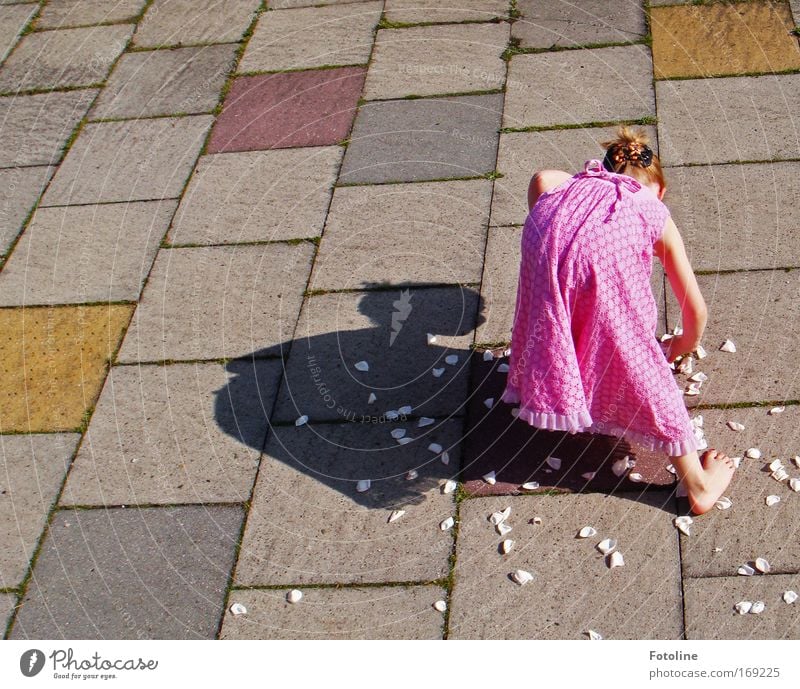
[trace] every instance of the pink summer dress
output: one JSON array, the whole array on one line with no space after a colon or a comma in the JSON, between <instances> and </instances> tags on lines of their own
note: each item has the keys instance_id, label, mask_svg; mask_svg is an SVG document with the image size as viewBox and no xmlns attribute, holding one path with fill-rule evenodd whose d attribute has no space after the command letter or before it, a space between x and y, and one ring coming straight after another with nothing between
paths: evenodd
<instances>
[{"instance_id":1,"label":"pink summer dress","mask_svg":"<svg viewBox=\"0 0 800 689\"><path fill-rule=\"evenodd\" d=\"M524 225L521 242L521 257L507 383L501 399L508 403L519 403L519 418L540 429L611 434L674 457L699 449L682 395L656 336L657 309L651 286L653 246L663 231L670 210L651 190L629 176L606 171L599 159L586 161L584 170L538 198Z\"/></svg>"}]
</instances>

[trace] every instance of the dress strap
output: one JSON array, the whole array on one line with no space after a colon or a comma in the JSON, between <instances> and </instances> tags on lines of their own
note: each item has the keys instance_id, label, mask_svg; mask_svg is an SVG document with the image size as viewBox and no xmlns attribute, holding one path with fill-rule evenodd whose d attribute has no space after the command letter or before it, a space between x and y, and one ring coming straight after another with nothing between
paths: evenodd
<instances>
[{"instance_id":1,"label":"dress strap","mask_svg":"<svg viewBox=\"0 0 800 689\"><path fill-rule=\"evenodd\" d=\"M616 209L617 202L622 199L622 190L625 189L633 194L643 187L637 180L630 176L609 171L604 168L601 160L597 159L591 159L585 162L584 171L575 176L578 177L599 177L609 181L615 185L616 193L616 197L609 210L606 221L612 216Z\"/></svg>"}]
</instances>

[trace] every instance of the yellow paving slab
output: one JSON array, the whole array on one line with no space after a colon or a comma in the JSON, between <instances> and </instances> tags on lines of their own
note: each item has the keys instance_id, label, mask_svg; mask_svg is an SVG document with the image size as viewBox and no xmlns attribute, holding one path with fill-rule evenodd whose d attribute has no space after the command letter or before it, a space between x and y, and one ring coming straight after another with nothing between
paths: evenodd
<instances>
[{"instance_id":1,"label":"yellow paving slab","mask_svg":"<svg viewBox=\"0 0 800 689\"><path fill-rule=\"evenodd\" d=\"M36 432L70 430L80 426L84 412L94 404L106 375L106 361L112 358L117 349L124 329L130 320L133 305L84 305L72 307L52 307L0 309L0 431Z\"/></svg>"},{"instance_id":2,"label":"yellow paving slab","mask_svg":"<svg viewBox=\"0 0 800 689\"><path fill-rule=\"evenodd\" d=\"M775 72L800 68L800 45L797 37L789 33L794 25L788 3L767 0L756 2L652 7L651 13L652 48L655 75L657 79L675 77L702 77L750 73Z\"/></svg>"}]
</instances>

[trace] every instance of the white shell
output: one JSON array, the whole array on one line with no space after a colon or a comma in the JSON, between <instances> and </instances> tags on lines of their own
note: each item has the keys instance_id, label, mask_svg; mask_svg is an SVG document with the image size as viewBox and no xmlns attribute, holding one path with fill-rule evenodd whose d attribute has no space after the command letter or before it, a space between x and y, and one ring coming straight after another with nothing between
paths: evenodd
<instances>
[{"instance_id":1,"label":"white shell","mask_svg":"<svg viewBox=\"0 0 800 689\"><path fill-rule=\"evenodd\" d=\"M435 334L427 333L427 344L432 344L436 343L437 338Z\"/></svg>"},{"instance_id":2,"label":"white shell","mask_svg":"<svg viewBox=\"0 0 800 689\"><path fill-rule=\"evenodd\" d=\"M445 362L450 365L455 365L458 361L458 355L453 354L446 357L445 358Z\"/></svg>"},{"instance_id":3,"label":"white shell","mask_svg":"<svg viewBox=\"0 0 800 689\"><path fill-rule=\"evenodd\" d=\"M784 412L785 410L785 406L778 406L771 408L768 412L769 415L776 415Z\"/></svg>"},{"instance_id":4,"label":"white shell","mask_svg":"<svg viewBox=\"0 0 800 689\"><path fill-rule=\"evenodd\" d=\"M450 529L454 524L454 518L452 517L448 517L440 523L440 529L444 531Z\"/></svg>"},{"instance_id":5,"label":"white shell","mask_svg":"<svg viewBox=\"0 0 800 689\"><path fill-rule=\"evenodd\" d=\"M585 526L580 530L578 534L580 538L587 538L595 536L598 532L591 526Z\"/></svg>"},{"instance_id":6,"label":"white shell","mask_svg":"<svg viewBox=\"0 0 800 689\"><path fill-rule=\"evenodd\" d=\"M406 429L402 428L396 428L398 429L393 429L390 433L393 438L398 440L406 435Z\"/></svg>"},{"instance_id":7,"label":"white shell","mask_svg":"<svg viewBox=\"0 0 800 689\"><path fill-rule=\"evenodd\" d=\"M483 403L489 409L493 408L494 402L494 398L486 398Z\"/></svg>"},{"instance_id":8,"label":"white shell","mask_svg":"<svg viewBox=\"0 0 800 689\"><path fill-rule=\"evenodd\" d=\"M755 568L759 571L766 574L772 569L768 561L764 558L757 558L755 561Z\"/></svg>"},{"instance_id":9,"label":"white shell","mask_svg":"<svg viewBox=\"0 0 800 689\"><path fill-rule=\"evenodd\" d=\"M407 480L412 480L418 478L418 471L414 469L408 471L405 477L406 479Z\"/></svg>"},{"instance_id":10,"label":"white shell","mask_svg":"<svg viewBox=\"0 0 800 689\"><path fill-rule=\"evenodd\" d=\"M493 354L491 350L485 350L483 353L483 360L486 361L490 361L494 358Z\"/></svg>"},{"instance_id":11,"label":"white shell","mask_svg":"<svg viewBox=\"0 0 800 689\"><path fill-rule=\"evenodd\" d=\"M432 371L433 376L438 378L439 377L445 372L445 368L433 368Z\"/></svg>"},{"instance_id":12,"label":"white shell","mask_svg":"<svg viewBox=\"0 0 800 689\"><path fill-rule=\"evenodd\" d=\"M404 515L406 511L404 510L393 510L388 519L388 523L391 523L397 520Z\"/></svg>"},{"instance_id":13,"label":"white shell","mask_svg":"<svg viewBox=\"0 0 800 689\"><path fill-rule=\"evenodd\" d=\"M365 492L370 488L371 482L369 479L358 480L356 487L357 492Z\"/></svg>"},{"instance_id":14,"label":"white shell","mask_svg":"<svg viewBox=\"0 0 800 689\"><path fill-rule=\"evenodd\" d=\"M750 448L745 452L745 456L752 459L760 459L762 455L760 449L756 448Z\"/></svg>"},{"instance_id":15,"label":"white shell","mask_svg":"<svg viewBox=\"0 0 800 689\"><path fill-rule=\"evenodd\" d=\"M446 601L442 600L437 600L433 605L433 606L437 611L441 612L445 612L447 608L447 606Z\"/></svg>"},{"instance_id":16,"label":"white shell","mask_svg":"<svg viewBox=\"0 0 800 689\"><path fill-rule=\"evenodd\" d=\"M364 361L360 361L356 363L355 362L354 366L357 370L361 371L365 371L364 372L369 370L369 366L368 362Z\"/></svg>"},{"instance_id":17,"label":"white shell","mask_svg":"<svg viewBox=\"0 0 800 689\"><path fill-rule=\"evenodd\" d=\"M756 572L749 564L745 564L740 566L737 570L737 574L744 576L751 576Z\"/></svg>"},{"instance_id":18,"label":"white shell","mask_svg":"<svg viewBox=\"0 0 800 689\"><path fill-rule=\"evenodd\" d=\"M297 589L293 589L288 592L286 598L289 603L296 603L300 601L303 595L301 591Z\"/></svg>"},{"instance_id":19,"label":"white shell","mask_svg":"<svg viewBox=\"0 0 800 689\"><path fill-rule=\"evenodd\" d=\"M442 462L445 466L449 464L449 454L446 450L441 454L440 458Z\"/></svg>"},{"instance_id":20,"label":"white shell","mask_svg":"<svg viewBox=\"0 0 800 689\"><path fill-rule=\"evenodd\" d=\"M482 477L484 481L486 481L488 484L493 485L496 483L496 475L495 471L490 471Z\"/></svg>"},{"instance_id":21,"label":"white shell","mask_svg":"<svg viewBox=\"0 0 800 689\"><path fill-rule=\"evenodd\" d=\"M559 458L550 456L546 460L547 465L551 467L552 469L557 470L561 469L562 460Z\"/></svg>"},{"instance_id":22,"label":"white shell","mask_svg":"<svg viewBox=\"0 0 800 689\"><path fill-rule=\"evenodd\" d=\"M673 339L674 335L670 333L664 333L660 338L660 342L665 342L671 339Z\"/></svg>"},{"instance_id":23,"label":"white shell","mask_svg":"<svg viewBox=\"0 0 800 689\"><path fill-rule=\"evenodd\" d=\"M728 421L727 424L732 430L739 432L744 430L745 426L742 424L738 422L734 421Z\"/></svg>"},{"instance_id":24,"label":"white shell","mask_svg":"<svg viewBox=\"0 0 800 689\"><path fill-rule=\"evenodd\" d=\"M513 407L510 412L512 416L512 417L517 418L519 415L520 411L519 407Z\"/></svg>"},{"instance_id":25,"label":"white shell","mask_svg":"<svg viewBox=\"0 0 800 689\"><path fill-rule=\"evenodd\" d=\"M678 371L683 374L687 375L692 374L693 370L693 365L694 361L691 355L683 358L680 362L678 366Z\"/></svg>"},{"instance_id":26,"label":"white shell","mask_svg":"<svg viewBox=\"0 0 800 689\"><path fill-rule=\"evenodd\" d=\"M702 414L698 414L698 415L692 418L691 421L692 425L696 428L702 428L704 423L704 420Z\"/></svg>"},{"instance_id":27,"label":"white shell","mask_svg":"<svg viewBox=\"0 0 800 689\"><path fill-rule=\"evenodd\" d=\"M720 350L731 353L735 353L736 349L735 345L730 339L726 339L724 343L720 346Z\"/></svg>"},{"instance_id":28,"label":"white shell","mask_svg":"<svg viewBox=\"0 0 800 689\"><path fill-rule=\"evenodd\" d=\"M667 471L672 474L675 475L677 474L677 471L672 463L665 466L666 470Z\"/></svg>"},{"instance_id":29,"label":"white shell","mask_svg":"<svg viewBox=\"0 0 800 689\"><path fill-rule=\"evenodd\" d=\"M495 526L506 520L510 516L511 510L510 506L503 510L495 512L490 515L489 520Z\"/></svg>"},{"instance_id":30,"label":"white shell","mask_svg":"<svg viewBox=\"0 0 800 689\"><path fill-rule=\"evenodd\" d=\"M612 464L612 471L617 477L621 477L627 471L635 466L635 461L631 460L629 456L625 456L625 457L617 461Z\"/></svg>"},{"instance_id":31,"label":"white shell","mask_svg":"<svg viewBox=\"0 0 800 689\"><path fill-rule=\"evenodd\" d=\"M399 414L403 415L407 415L411 414L412 410L412 406L408 405L404 405L398 409Z\"/></svg>"},{"instance_id":32,"label":"white shell","mask_svg":"<svg viewBox=\"0 0 800 689\"><path fill-rule=\"evenodd\" d=\"M790 477L784 468L779 468L771 473L771 477L775 479L776 481L781 482L785 481Z\"/></svg>"},{"instance_id":33,"label":"white shell","mask_svg":"<svg viewBox=\"0 0 800 689\"><path fill-rule=\"evenodd\" d=\"M399 413L395 410L389 410L384 413L385 417L390 420L395 420L399 417Z\"/></svg>"},{"instance_id":34,"label":"white shell","mask_svg":"<svg viewBox=\"0 0 800 689\"><path fill-rule=\"evenodd\" d=\"M759 614L764 611L765 607L765 603L762 601L754 601L749 613L754 614Z\"/></svg>"},{"instance_id":35,"label":"white shell","mask_svg":"<svg viewBox=\"0 0 800 689\"><path fill-rule=\"evenodd\" d=\"M372 404L373 403L377 400L375 393L371 392L368 398L368 404Z\"/></svg>"},{"instance_id":36,"label":"white shell","mask_svg":"<svg viewBox=\"0 0 800 689\"><path fill-rule=\"evenodd\" d=\"M702 439L698 439L698 450L704 450L708 448L708 444L705 438L700 438Z\"/></svg>"},{"instance_id":37,"label":"white shell","mask_svg":"<svg viewBox=\"0 0 800 689\"><path fill-rule=\"evenodd\" d=\"M540 525L543 523L541 518L539 517L535 517L531 519L530 522L536 525Z\"/></svg>"},{"instance_id":38,"label":"white shell","mask_svg":"<svg viewBox=\"0 0 800 689\"><path fill-rule=\"evenodd\" d=\"M701 360L707 357L707 353L705 349L700 345L698 345L695 351L698 360Z\"/></svg>"},{"instance_id":39,"label":"white shell","mask_svg":"<svg viewBox=\"0 0 800 689\"><path fill-rule=\"evenodd\" d=\"M800 455L797 455L793 457L793 461L798 468L800 468Z\"/></svg>"},{"instance_id":40,"label":"white shell","mask_svg":"<svg viewBox=\"0 0 800 689\"><path fill-rule=\"evenodd\" d=\"M500 363L497 368L497 371L501 373L505 373L509 372L510 368L509 364L505 363Z\"/></svg>"},{"instance_id":41,"label":"white shell","mask_svg":"<svg viewBox=\"0 0 800 689\"><path fill-rule=\"evenodd\" d=\"M402 445L412 442L414 439L413 437L405 436L404 437L398 438L397 437L397 442Z\"/></svg>"},{"instance_id":42,"label":"white shell","mask_svg":"<svg viewBox=\"0 0 800 689\"><path fill-rule=\"evenodd\" d=\"M599 633L591 629L587 631L590 640L601 640L604 638Z\"/></svg>"},{"instance_id":43,"label":"white shell","mask_svg":"<svg viewBox=\"0 0 800 689\"><path fill-rule=\"evenodd\" d=\"M620 551L615 551L611 553L608 564L609 568L619 567L624 566L624 559Z\"/></svg>"},{"instance_id":44,"label":"white shell","mask_svg":"<svg viewBox=\"0 0 800 689\"><path fill-rule=\"evenodd\" d=\"M700 394L700 386L703 384L694 382L689 384L684 392L684 395L689 396L695 396Z\"/></svg>"},{"instance_id":45,"label":"white shell","mask_svg":"<svg viewBox=\"0 0 800 689\"><path fill-rule=\"evenodd\" d=\"M456 490L457 486L457 482L453 480L447 480L443 486L442 490L444 494L449 494Z\"/></svg>"},{"instance_id":46,"label":"white shell","mask_svg":"<svg viewBox=\"0 0 800 689\"><path fill-rule=\"evenodd\" d=\"M523 484L522 484L521 488L525 490L534 490L538 489L541 485L537 482L533 481L529 482L527 482Z\"/></svg>"},{"instance_id":47,"label":"white shell","mask_svg":"<svg viewBox=\"0 0 800 689\"><path fill-rule=\"evenodd\" d=\"M505 357L509 357L511 353L511 349L510 348L506 348L503 353L504 358ZM513 331L513 328L512 329Z\"/></svg>"},{"instance_id":48,"label":"white shell","mask_svg":"<svg viewBox=\"0 0 800 689\"><path fill-rule=\"evenodd\" d=\"M731 459L736 469L738 469L740 466L742 459L742 457L732 457Z\"/></svg>"},{"instance_id":49,"label":"white shell","mask_svg":"<svg viewBox=\"0 0 800 689\"><path fill-rule=\"evenodd\" d=\"M497 524L495 528L500 535L503 536L510 532L512 529L512 527L504 521L498 524Z\"/></svg>"},{"instance_id":50,"label":"white shell","mask_svg":"<svg viewBox=\"0 0 800 689\"><path fill-rule=\"evenodd\" d=\"M644 480L643 476L639 473L633 472L628 475L628 479L632 481L633 482L641 482Z\"/></svg>"},{"instance_id":51,"label":"white shell","mask_svg":"<svg viewBox=\"0 0 800 689\"><path fill-rule=\"evenodd\" d=\"M418 422L418 427L423 427L434 424L435 423L435 419L434 418L426 417L421 417Z\"/></svg>"},{"instance_id":52,"label":"white shell","mask_svg":"<svg viewBox=\"0 0 800 689\"><path fill-rule=\"evenodd\" d=\"M739 601L734 607L737 612L741 615L744 615L750 612L753 604L749 601Z\"/></svg>"},{"instance_id":53,"label":"white shell","mask_svg":"<svg viewBox=\"0 0 800 689\"><path fill-rule=\"evenodd\" d=\"M708 375L703 372L697 372L688 378L690 381L702 383L708 381Z\"/></svg>"},{"instance_id":54,"label":"white shell","mask_svg":"<svg viewBox=\"0 0 800 689\"><path fill-rule=\"evenodd\" d=\"M310 418L306 415L302 415L296 419L295 424L296 426L300 426L306 424Z\"/></svg>"},{"instance_id":55,"label":"white shell","mask_svg":"<svg viewBox=\"0 0 800 689\"><path fill-rule=\"evenodd\" d=\"M687 536L691 535L690 532L690 527L693 522L692 518L687 515L679 516L674 519L673 522L676 528Z\"/></svg>"},{"instance_id":56,"label":"white shell","mask_svg":"<svg viewBox=\"0 0 800 689\"><path fill-rule=\"evenodd\" d=\"M524 585L530 582L534 578L532 574L524 570L518 569L512 575L513 580L520 585Z\"/></svg>"},{"instance_id":57,"label":"white shell","mask_svg":"<svg viewBox=\"0 0 800 689\"><path fill-rule=\"evenodd\" d=\"M505 554L511 551L515 543L516 542L510 539L504 539L501 544L501 551Z\"/></svg>"},{"instance_id":58,"label":"white shell","mask_svg":"<svg viewBox=\"0 0 800 689\"><path fill-rule=\"evenodd\" d=\"M610 538L606 538L600 542L596 546L599 551L605 555L613 551L617 544L616 540Z\"/></svg>"},{"instance_id":59,"label":"white shell","mask_svg":"<svg viewBox=\"0 0 800 689\"><path fill-rule=\"evenodd\" d=\"M780 459L775 459L768 465L770 470L774 472L785 467Z\"/></svg>"},{"instance_id":60,"label":"white shell","mask_svg":"<svg viewBox=\"0 0 800 689\"><path fill-rule=\"evenodd\" d=\"M430 443L428 447L428 450L434 453L438 453L442 452L443 448L441 444L437 443Z\"/></svg>"},{"instance_id":61,"label":"white shell","mask_svg":"<svg viewBox=\"0 0 800 689\"><path fill-rule=\"evenodd\" d=\"M792 590L788 590L783 593L783 600L788 604L793 604L798 598L798 594Z\"/></svg>"},{"instance_id":62,"label":"white shell","mask_svg":"<svg viewBox=\"0 0 800 689\"><path fill-rule=\"evenodd\" d=\"M236 616L248 613L247 610L243 604L239 603L235 603L230 606L229 610L232 614Z\"/></svg>"},{"instance_id":63,"label":"white shell","mask_svg":"<svg viewBox=\"0 0 800 689\"><path fill-rule=\"evenodd\" d=\"M588 480L592 480L596 474L596 472L587 472L583 474L582 473L582 478L586 479L588 482Z\"/></svg>"},{"instance_id":64,"label":"white shell","mask_svg":"<svg viewBox=\"0 0 800 689\"><path fill-rule=\"evenodd\" d=\"M675 336L683 335L683 330L681 326L680 325L675 325L672 332Z\"/></svg>"},{"instance_id":65,"label":"white shell","mask_svg":"<svg viewBox=\"0 0 800 689\"><path fill-rule=\"evenodd\" d=\"M789 487L795 492L800 492L800 478L791 478L789 481Z\"/></svg>"},{"instance_id":66,"label":"white shell","mask_svg":"<svg viewBox=\"0 0 800 689\"><path fill-rule=\"evenodd\" d=\"M726 496L723 496L715 502L715 507L720 510L727 510L732 506L732 502L730 498Z\"/></svg>"},{"instance_id":67,"label":"white shell","mask_svg":"<svg viewBox=\"0 0 800 689\"><path fill-rule=\"evenodd\" d=\"M770 507L780 502L781 498L779 496L775 495L770 495L765 498L765 501L766 505Z\"/></svg>"}]
</instances>

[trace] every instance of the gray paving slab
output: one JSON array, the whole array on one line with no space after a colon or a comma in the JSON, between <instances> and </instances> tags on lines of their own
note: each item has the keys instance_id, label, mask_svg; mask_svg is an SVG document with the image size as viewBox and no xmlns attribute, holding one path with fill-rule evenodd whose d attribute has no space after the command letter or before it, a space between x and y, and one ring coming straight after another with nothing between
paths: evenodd
<instances>
[{"instance_id":1,"label":"gray paving slab","mask_svg":"<svg viewBox=\"0 0 800 689\"><path fill-rule=\"evenodd\" d=\"M342 187L335 190L309 287L313 289L360 289L371 283L380 282L395 284L479 283L481 278L492 184L490 180L462 180L458 181Z\"/></svg>"},{"instance_id":2,"label":"gray paving slab","mask_svg":"<svg viewBox=\"0 0 800 689\"><path fill-rule=\"evenodd\" d=\"M373 1L371 0L275 0L269 5L269 9L283 9L301 7L325 5L352 4Z\"/></svg>"},{"instance_id":3,"label":"gray paving slab","mask_svg":"<svg viewBox=\"0 0 800 689\"><path fill-rule=\"evenodd\" d=\"M80 437L78 434L32 434L28 435L0 435L0 522L2 538L0 542L0 588L13 588L21 585L27 571L29 563L47 521L48 514L55 500ZM0 628L2 628L2 613L0 613Z\"/></svg>"},{"instance_id":4,"label":"gray paving slab","mask_svg":"<svg viewBox=\"0 0 800 689\"><path fill-rule=\"evenodd\" d=\"M10 635L11 639L214 639L217 631L243 514L241 506L202 506L189 506L125 509L59 510L54 517L36 563L30 583Z\"/></svg>"},{"instance_id":5,"label":"gray paving slab","mask_svg":"<svg viewBox=\"0 0 800 689\"><path fill-rule=\"evenodd\" d=\"M623 120L632 120L655 115L655 103L652 81L652 63L649 47L642 45L631 45L582 50L572 50L533 54L514 55L509 64L503 127L515 128Z\"/></svg>"},{"instance_id":6,"label":"gray paving slab","mask_svg":"<svg viewBox=\"0 0 800 689\"><path fill-rule=\"evenodd\" d=\"M61 505L114 505L241 502L249 499L282 367L277 360L235 360L227 364L205 363L112 367L89 426L85 440L76 458L61 499Z\"/></svg>"},{"instance_id":7,"label":"gray paving slab","mask_svg":"<svg viewBox=\"0 0 800 689\"><path fill-rule=\"evenodd\" d=\"M615 138L617 127L594 127L575 129L501 133L499 139L497 170L504 176L495 180L490 225L524 224L528 212L527 191L531 178L536 171L546 169L559 169L573 174L583 170L585 162L592 158L603 158L606 152L601 143ZM656 128L652 126L637 127L649 135L651 148L657 152Z\"/></svg>"},{"instance_id":8,"label":"gray paving slab","mask_svg":"<svg viewBox=\"0 0 800 689\"><path fill-rule=\"evenodd\" d=\"M194 114L208 112L214 109L227 76L235 66L235 44L219 45L136 52L123 55L90 113L90 119L138 117L181 114Z\"/></svg>"},{"instance_id":9,"label":"gray paving slab","mask_svg":"<svg viewBox=\"0 0 800 689\"><path fill-rule=\"evenodd\" d=\"M442 521L455 515L454 494L444 494L441 486L459 471L462 420L452 418L417 431L409 424L387 423L344 423L273 427L264 452L234 577L235 585L430 581L447 576L453 541L452 531L439 528ZM390 436L389 429L406 425L417 439L402 446ZM432 440L450 448L450 463L446 466L427 447ZM357 481L368 478L372 484L366 492L356 492ZM406 510L399 520L389 523L389 514L398 509ZM405 475L414 468L419 477L409 480Z\"/></svg>"},{"instance_id":10,"label":"gray paving slab","mask_svg":"<svg viewBox=\"0 0 800 689\"><path fill-rule=\"evenodd\" d=\"M163 250L159 252L118 356L120 362L206 359L243 356L249 354L278 356L292 339L315 247L309 242L298 245L277 244L201 247Z\"/></svg>"},{"instance_id":11,"label":"gray paving slab","mask_svg":"<svg viewBox=\"0 0 800 689\"><path fill-rule=\"evenodd\" d=\"M384 29L377 32L364 89L364 98L371 99L481 91L502 88L506 75L506 66L501 57L509 42L509 25L503 22L425 26L397 29Z\"/></svg>"},{"instance_id":12,"label":"gray paving slab","mask_svg":"<svg viewBox=\"0 0 800 689\"><path fill-rule=\"evenodd\" d=\"M656 82L656 94L658 102L658 126L662 163L666 165L709 164L736 161L760 161L798 158L798 142L792 119L800 106L800 74L774 74L758 76L704 79L670 80Z\"/></svg>"},{"instance_id":13,"label":"gray paving slab","mask_svg":"<svg viewBox=\"0 0 800 689\"><path fill-rule=\"evenodd\" d=\"M261 4L260 0L155 0L148 8L138 26L134 39L134 45L142 47L151 47L231 42L240 41L255 15L256 11Z\"/></svg>"},{"instance_id":14,"label":"gray paving slab","mask_svg":"<svg viewBox=\"0 0 800 689\"><path fill-rule=\"evenodd\" d=\"M49 166L34 166L32 167L10 168L0 169L0 189L3 189L3 200L0 204L0 255L6 255L12 243L22 228L22 224L39 198L55 169Z\"/></svg>"},{"instance_id":15,"label":"gray paving slab","mask_svg":"<svg viewBox=\"0 0 800 689\"><path fill-rule=\"evenodd\" d=\"M794 21L796 25L800 25L800 0L789 0L790 7Z\"/></svg>"},{"instance_id":16,"label":"gray paving slab","mask_svg":"<svg viewBox=\"0 0 800 689\"><path fill-rule=\"evenodd\" d=\"M463 413L467 397L468 355L479 307L479 296L473 287L416 288L399 286L395 289L324 294L311 297L304 303L273 420L291 422L303 413L313 420L380 419L384 412L411 405L414 414L432 417ZM369 371L358 371L354 365L362 360L368 363ZM427 345L427 333L438 335L438 341ZM371 391L378 397L374 404L367 403ZM444 359L451 355L459 360L449 365ZM433 375L433 368L445 369L438 378Z\"/></svg>"},{"instance_id":17,"label":"gray paving slab","mask_svg":"<svg viewBox=\"0 0 800 689\"><path fill-rule=\"evenodd\" d=\"M356 118L338 181L349 183L377 183L391 181L419 181L451 177L477 176L494 170L503 99L502 93L482 95L375 102L362 105Z\"/></svg>"},{"instance_id":18,"label":"gray paving slab","mask_svg":"<svg viewBox=\"0 0 800 689\"><path fill-rule=\"evenodd\" d=\"M90 106L98 91L92 89L24 96L0 97L0 120L3 124L0 128L0 168L35 165L48 165L58 162L63 148L76 126Z\"/></svg>"},{"instance_id":19,"label":"gray paving slab","mask_svg":"<svg viewBox=\"0 0 800 689\"><path fill-rule=\"evenodd\" d=\"M630 42L642 40L647 32L645 13L642 3L629 0L585 0L578 5L566 1L543 3L533 0L520 0L516 5L522 16L512 25L512 36L520 40L520 47L527 48L574 47L593 44Z\"/></svg>"},{"instance_id":20,"label":"gray paving slab","mask_svg":"<svg viewBox=\"0 0 800 689\"><path fill-rule=\"evenodd\" d=\"M506 0L461 0L457 3L443 3L439 0L385 0L385 16L388 21L408 23L437 22L490 21L496 18L504 18L508 16L509 4Z\"/></svg>"},{"instance_id":21,"label":"gray paving slab","mask_svg":"<svg viewBox=\"0 0 800 689\"><path fill-rule=\"evenodd\" d=\"M681 639L682 633L681 581L677 535L673 524L673 499L666 494L619 493L611 495L600 494L500 497L470 499L461 503L454 590L452 596L449 639L587 639L589 628L600 633L606 639ZM500 550L502 538L488 520L490 514L510 506L512 511L505 522L513 528L506 537L516 542L510 553L504 556ZM604 556L594 547L604 538L615 538L626 565L610 569ZM534 579L522 587L509 577L518 568L534 574ZM587 539L577 538L578 530L587 525L596 528L598 535ZM542 525L528 523L535 516L541 517Z\"/></svg>"},{"instance_id":22,"label":"gray paving slab","mask_svg":"<svg viewBox=\"0 0 800 689\"><path fill-rule=\"evenodd\" d=\"M247 152L237 152L207 155L200 158L184 195L169 232L168 239L173 244L227 244L251 241L266 241L315 237L322 233L333 187L344 151L341 146L316 146Z\"/></svg>"},{"instance_id":23,"label":"gray paving slab","mask_svg":"<svg viewBox=\"0 0 800 689\"><path fill-rule=\"evenodd\" d=\"M103 23L134 22L146 4L146 0L115 0L112 4L105 0L50 0L44 8L36 22L36 29L47 29L94 25Z\"/></svg>"},{"instance_id":24,"label":"gray paving slab","mask_svg":"<svg viewBox=\"0 0 800 689\"><path fill-rule=\"evenodd\" d=\"M443 635L444 615L433 608L433 602L446 599L446 591L438 585L421 586L386 586L323 588L300 589L304 595L299 604L292 604L286 601L287 588L266 590L242 589L233 590L229 598L229 605L240 603L246 606L247 614L236 616L226 609L220 639L441 639Z\"/></svg>"},{"instance_id":25,"label":"gray paving slab","mask_svg":"<svg viewBox=\"0 0 800 689\"><path fill-rule=\"evenodd\" d=\"M214 117L205 115L174 118L161 118L145 120L104 122L85 125L56 174L42 200L42 206L85 204L120 201L153 200L179 197L193 166Z\"/></svg>"},{"instance_id":26,"label":"gray paving slab","mask_svg":"<svg viewBox=\"0 0 800 689\"><path fill-rule=\"evenodd\" d=\"M317 67L328 65L366 64L369 60L372 49L374 29L380 19L383 4L381 0L371 2L269 11L261 16L238 67L238 72L258 72Z\"/></svg>"},{"instance_id":27,"label":"gray paving slab","mask_svg":"<svg viewBox=\"0 0 800 689\"><path fill-rule=\"evenodd\" d=\"M41 208L35 213L0 274L0 305L9 306L44 304L86 303L105 301L137 301L176 205L176 200L116 204Z\"/></svg>"},{"instance_id":28,"label":"gray paving slab","mask_svg":"<svg viewBox=\"0 0 800 689\"><path fill-rule=\"evenodd\" d=\"M0 594L0 629L4 632L13 612L17 602L17 596L14 594L7 593L5 594Z\"/></svg>"},{"instance_id":29,"label":"gray paving slab","mask_svg":"<svg viewBox=\"0 0 800 689\"><path fill-rule=\"evenodd\" d=\"M26 35L0 69L0 92L15 92L28 89L44 89L95 85L104 81L111 67L119 55L125 48L133 32L134 25L130 24L66 29L31 33Z\"/></svg>"},{"instance_id":30,"label":"gray paving slab","mask_svg":"<svg viewBox=\"0 0 800 689\"><path fill-rule=\"evenodd\" d=\"M16 5L0 8L0 62L2 62L16 43L21 32L25 27L37 9L36 5Z\"/></svg>"},{"instance_id":31,"label":"gray paving slab","mask_svg":"<svg viewBox=\"0 0 800 689\"><path fill-rule=\"evenodd\" d=\"M797 610L797 604L789 605L783 599L783 593L788 590L800 591L800 575L771 575L758 577L717 577L696 579L688 578L684 580L684 601L687 639L712 639L749 640L754 639L777 640L800 638L800 621ZM767 605L763 613L739 615L733 607L742 600L763 602Z\"/></svg>"}]
</instances>

